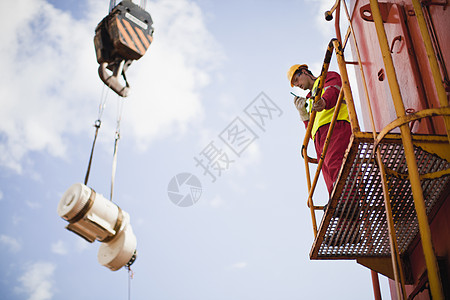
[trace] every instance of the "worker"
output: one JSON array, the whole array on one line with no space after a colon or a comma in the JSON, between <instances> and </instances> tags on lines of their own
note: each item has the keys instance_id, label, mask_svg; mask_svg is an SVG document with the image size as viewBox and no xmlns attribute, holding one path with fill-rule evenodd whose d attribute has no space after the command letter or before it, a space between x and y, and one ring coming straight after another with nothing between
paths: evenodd
<instances>
[{"instance_id":1,"label":"worker","mask_svg":"<svg viewBox=\"0 0 450 300\"><path fill-rule=\"evenodd\" d=\"M342 85L340 74L331 71L327 73L321 96L315 103L314 101L319 83L320 79L313 75L306 64L297 64L290 67L287 73L288 80L290 81L291 87L295 86L305 90L310 90L306 97L295 96L294 101L295 106L299 112L301 119L307 128L311 112L316 110L316 114L311 133L311 137L314 141L317 156L319 159L323 149L330 124ZM344 155L348 145L351 134L351 128L348 113L347 106L344 100L341 105L337 120L332 133L327 151L322 167L322 173L330 196L339 173Z\"/></svg>"}]
</instances>

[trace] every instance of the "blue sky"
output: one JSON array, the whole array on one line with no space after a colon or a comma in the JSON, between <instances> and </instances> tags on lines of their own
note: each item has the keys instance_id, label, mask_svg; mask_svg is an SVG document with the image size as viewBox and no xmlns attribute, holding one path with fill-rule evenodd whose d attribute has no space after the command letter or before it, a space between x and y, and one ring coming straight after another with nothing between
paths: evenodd
<instances>
[{"instance_id":1,"label":"blue sky","mask_svg":"<svg viewBox=\"0 0 450 300\"><path fill-rule=\"evenodd\" d=\"M293 63L307 63L317 76L328 43L333 35L333 24L323 21L323 12L333 6L333 1L262 1L163 0L147 2L147 8L155 22L154 42L145 56L131 65L127 75L132 87L130 98L121 100L109 93L88 185L103 195L109 196L113 145L118 101L124 100L114 197L114 202L130 214L132 226L138 240L138 258L133 267L134 277L131 281L131 299L215 299L373 299L370 271L353 261L310 261L309 253L313 240L312 226L306 202L306 179L300 151L305 129L292 103L286 71ZM10 13L1 19L2 39L0 59L4 75L1 82L0 163L0 254L0 288L3 299L128 299L128 272L124 269L113 272L97 263L98 242L90 244L65 229L66 223L56 213L57 204L65 190L74 183L83 182L103 87L98 75L93 42L95 25L107 14L109 1L88 0L72 1L21 0L8 2L7 9ZM190 207L178 207L170 201L167 191L170 180L183 171L197 176L203 186L199 201ZM214 180L195 161L212 142L231 162ZM255 137L237 156L220 137L235 122L246 123ZM261 128L246 112L262 97L276 110ZM327 202L326 190L322 180L314 201L320 204ZM383 277L383 294L389 294Z\"/></svg>"}]
</instances>

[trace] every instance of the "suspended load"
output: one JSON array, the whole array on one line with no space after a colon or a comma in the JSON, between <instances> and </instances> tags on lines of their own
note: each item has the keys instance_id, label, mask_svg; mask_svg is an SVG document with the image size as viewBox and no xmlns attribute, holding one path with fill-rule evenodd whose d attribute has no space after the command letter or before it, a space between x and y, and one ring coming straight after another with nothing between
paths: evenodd
<instances>
[{"instance_id":1,"label":"suspended load","mask_svg":"<svg viewBox=\"0 0 450 300\"><path fill-rule=\"evenodd\" d=\"M124 0L114 7L110 12L96 27L94 41L96 52L97 60L100 65L98 70L101 80L121 97L127 97L129 90L129 85L126 79L125 72L133 60L138 60L145 54L153 39L153 22L149 13L139 6L128 0ZM121 84L118 79L119 75L123 76L126 85ZM113 71L111 76L106 69Z\"/></svg>"},{"instance_id":2,"label":"suspended load","mask_svg":"<svg viewBox=\"0 0 450 300\"><path fill-rule=\"evenodd\" d=\"M129 269L136 259L137 253L136 249L137 241L130 224L130 216L112 201L117 160L118 144L120 137L120 125L123 101L119 101L112 170L110 199L105 198L87 185L91 168L96 141L101 124L101 118L106 101L102 94L98 118L94 125L95 133L84 183L73 184L62 196L57 209L58 215L69 223L65 228L92 243L97 240L101 243L98 253L98 262L114 271L124 267ZM97 59L99 66L99 75L103 82L120 96L125 98L128 94L129 88L125 73L132 61L140 59L145 53L152 41L153 29L153 22L149 13L144 10L146 0L141 0L141 7L131 1L125 0L116 5L115 0L110 0L109 14L96 26L94 41ZM119 75L123 76L125 86L119 82ZM107 70L112 71L111 76Z\"/></svg>"},{"instance_id":3,"label":"suspended load","mask_svg":"<svg viewBox=\"0 0 450 300\"><path fill-rule=\"evenodd\" d=\"M99 263L115 271L125 266L128 267L132 265L136 258L136 252L137 240L131 227L129 214L112 202L85 185L80 183L76 183L69 188L63 195L59 203L57 210L60 217L69 222L66 228L92 243L96 240L100 241L101 243L98 253L98 259Z\"/></svg>"}]
</instances>

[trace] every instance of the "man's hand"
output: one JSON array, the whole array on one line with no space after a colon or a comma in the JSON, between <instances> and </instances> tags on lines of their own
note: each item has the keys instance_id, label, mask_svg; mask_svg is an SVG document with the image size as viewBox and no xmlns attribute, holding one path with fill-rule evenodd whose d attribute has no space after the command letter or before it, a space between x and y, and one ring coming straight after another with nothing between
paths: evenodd
<instances>
[{"instance_id":1,"label":"man's hand","mask_svg":"<svg viewBox=\"0 0 450 300\"><path fill-rule=\"evenodd\" d=\"M309 114L306 109L306 99L303 97L297 97L297 95L294 99L294 104L298 111L303 122L304 121L308 121L309 119Z\"/></svg>"},{"instance_id":2,"label":"man's hand","mask_svg":"<svg viewBox=\"0 0 450 300\"><path fill-rule=\"evenodd\" d=\"M326 104L325 100L322 98L320 98L320 99L313 103L312 108L310 108L314 111L319 112L323 110L325 108Z\"/></svg>"}]
</instances>

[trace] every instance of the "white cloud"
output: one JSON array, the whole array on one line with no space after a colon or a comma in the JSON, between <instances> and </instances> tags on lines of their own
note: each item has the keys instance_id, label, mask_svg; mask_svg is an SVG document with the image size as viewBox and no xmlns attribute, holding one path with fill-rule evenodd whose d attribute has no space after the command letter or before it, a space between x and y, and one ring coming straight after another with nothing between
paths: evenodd
<instances>
[{"instance_id":1,"label":"white cloud","mask_svg":"<svg viewBox=\"0 0 450 300\"><path fill-rule=\"evenodd\" d=\"M246 267L247 267L248 263L246 262L238 262L233 264L229 267L232 269L242 269Z\"/></svg>"},{"instance_id":2,"label":"white cloud","mask_svg":"<svg viewBox=\"0 0 450 300\"><path fill-rule=\"evenodd\" d=\"M62 255L66 255L68 253L68 249L66 243L63 242L65 241L59 240L56 242L51 244L51 251L56 254Z\"/></svg>"},{"instance_id":3,"label":"white cloud","mask_svg":"<svg viewBox=\"0 0 450 300\"><path fill-rule=\"evenodd\" d=\"M247 147L245 150L242 156L236 159L236 161L230 167L236 168L240 175L247 173L246 172L249 168L249 166L253 166L260 163L262 159L261 147L258 143L259 139L257 139Z\"/></svg>"},{"instance_id":4,"label":"white cloud","mask_svg":"<svg viewBox=\"0 0 450 300\"><path fill-rule=\"evenodd\" d=\"M217 195L210 201L210 205L213 207L217 207L215 208L223 206L225 202L219 195Z\"/></svg>"},{"instance_id":5,"label":"white cloud","mask_svg":"<svg viewBox=\"0 0 450 300\"><path fill-rule=\"evenodd\" d=\"M14 214L12 217L12 224L15 226L19 225L23 220L23 217L22 217L18 215Z\"/></svg>"},{"instance_id":6,"label":"white cloud","mask_svg":"<svg viewBox=\"0 0 450 300\"><path fill-rule=\"evenodd\" d=\"M318 10L316 14L315 15L315 22L317 27L317 32L319 32L325 37L329 37L330 39L335 36L334 18L332 21L326 21L325 18L325 12L330 10L332 8L336 1L334 0L308 0L311 2L318 3ZM343 16L341 13L341 20ZM335 13L332 15L335 16Z\"/></svg>"},{"instance_id":7,"label":"white cloud","mask_svg":"<svg viewBox=\"0 0 450 300\"><path fill-rule=\"evenodd\" d=\"M12 237L5 235L1 234L3 235L0 235L0 243L4 245L9 248L10 251L15 253L21 250L22 246L20 242L16 239Z\"/></svg>"},{"instance_id":8,"label":"white cloud","mask_svg":"<svg viewBox=\"0 0 450 300\"><path fill-rule=\"evenodd\" d=\"M38 202L28 201L27 199L26 204L30 209L37 209L41 207L41 204Z\"/></svg>"},{"instance_id":9,"label":"white cloud","mask_svg":"<svg viewBox=\"0 0 450 300\"><path fill-rule=\"evenodd\" d=\"M80 252L82 252L88 249L90 244L86 241L83 239L80 238L76 240L76 246L75 246L77 251Z\"/></svg>"},{"instance_id":10,"label":"white cloud","mask_svg":"<svg viewBox=\"0 0 450 300\"><path fill-rule=\"evenodd\" d=\"M4 196L3 192L0 190L0 201L3 200Z\"/></svg>"},{"instance_id":11,"label":"white cloud","mask_svg":"<svg viewBox=\"0 0 450 300\"><path fill-rule=\"evenodd\" d=\"M129 72L133 85L133 95L125 111L129 116L133 116L133 120L129 124L141 148L145 149L152 139L181 133L185 130L188 123L200 121L203 117L203 109L199 91L210 82L210 72L217 67L222 58L221 54L215 41L207 29L202 12L196 4L185 0L174 0L172 1L158 1L149 5L155 28L154 41L145 56L131 67ZM129 118L125 117L128 123Z\"/></svg>"},{"instance_id":12,"label":"white cloud","mask_svg":"<svg viewBox=\"0 0 450 300\"><path fill-rule=\"evenodd\" d=\"M86 82L92 82L95 76L90 76L90 70L84 66L89 65L90 48L86 47L84 40L90 33L89 27L85 24L73 20L68 14L58 10L43 0L31 1L12 1L13 9L22 12L16 16L9 14L0 20L1 27L5 28L5 41L0 48L0 62L3 67L4 74L9 74L0 83L0 87L4 94L0 101L2 108L0 115L2 121L0 127L0 135L4 136L0 149L3 155L0 159L0 164L20 172L22 168L21 164L28 151L47 151L54 156L63 156L66 149L63 133L80 130L76 122L78 118L83 120L83 105L77 106L76 101L81 104L96 90L79 80L84 77Z\"/></svg>"},{"instance_id":13,"label":"white cloud","mask_svg":"<svg viewBox=\"0 0 450 300\"><path fill-rule=\"evenodd\" d=\"M24 273L18 280L22 285L16 289L19 291L28 294L28 300L44 300L51 299L53 296L54 286L53 277L56 266L54 264L47 262L36 262L36 263L29 265Z\"/></svg>"},{"instance_id":14,"label":"white cloud","mask_svg":"<svg viewBox=\"0 0 450 300\"><path fill-rule=\"evenodd\" d=\"M145 218L137 218L136 221L132 222L137 225L136 226L136 227L138 226L142 226L146 224L147 223Z\"/></svg>"},{"instance_id":15,"label":"white cloud","mask_svg":"<svg viewBox=\"0 0 450 300\"><path fill-rule=\"evenodd\" d=\"M1 165L20 173L30 151L44 151L54 156L63 158L68 147L68 138L89 129L96 117L102 88L102 84L97 75L97 66L93 43L94 28L104 16L106 8L91 0L87 0L86 11L90 12L85 19L75 19L69 14L54 7L44 0L25 0L10 2L12 11L21 11L19 15L7 15L0 19L0 26L4 29L3 42L0 46L0 63L4 74L9 74L0 81L0 88L3 92L0 102L1 108L0 138ZM148 7L155 24L154 42L142 59L132 64L127 73L132 89L130 98L125 104L122 126L131 129L126 131L141 149L146 149L154 139L181 132L191 123L201 119L203 110L199 92L209 81L210 74L221 57L217 44L207 29L202 12L196 4L188 0L160 1L149 3ZM112 131L115 126L116 111L105 111L102 130ZM117 98L110 92L108 102ZM116 104L106 106L115 110ZM90 139L92 132L86 133Z\"/></svg>"}]
</instances>

